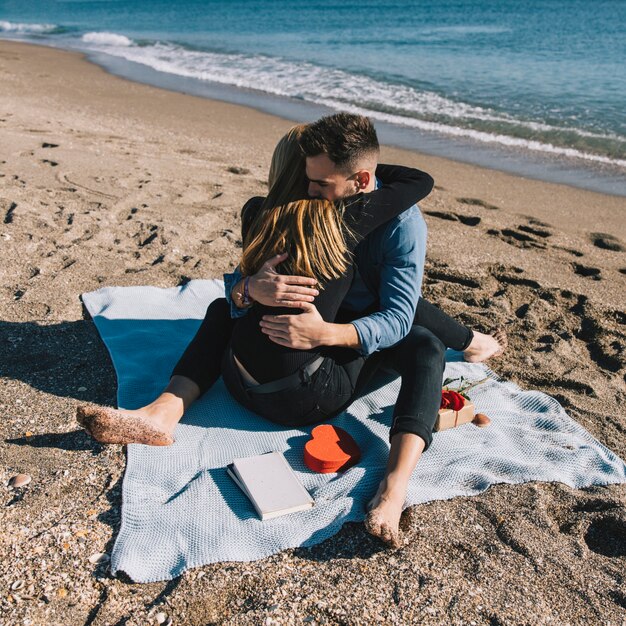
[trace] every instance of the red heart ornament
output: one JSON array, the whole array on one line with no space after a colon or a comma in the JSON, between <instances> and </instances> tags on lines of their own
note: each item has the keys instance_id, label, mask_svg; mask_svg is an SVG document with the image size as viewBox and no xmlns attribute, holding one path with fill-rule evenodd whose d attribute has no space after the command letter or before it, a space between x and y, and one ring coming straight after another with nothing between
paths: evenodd
<instances>
[{"instance_id":1,"label":"red heart ornament","mask_svg":"<svg viewBox=\"0 0 626 626\"><path fill-rule=\"evenodd\" d=\"M359 461L361 455L359 447L351 436L344 430L329 424L322 424L314 428L311 433L311 439L307 441L304 447L304 461L308 468L319 473L329 473L344 471Z\"/></svg>"}]
</instances>

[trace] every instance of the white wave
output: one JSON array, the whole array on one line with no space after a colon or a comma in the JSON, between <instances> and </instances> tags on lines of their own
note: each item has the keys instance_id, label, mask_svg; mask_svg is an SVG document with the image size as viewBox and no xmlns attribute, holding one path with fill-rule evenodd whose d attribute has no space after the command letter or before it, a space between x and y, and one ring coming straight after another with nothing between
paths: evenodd
<instances>
[{"instance_id":1,"label":"white wave","mask_svg":"<svg viewBox=\"0 0 626 626\"><path fill-rule=\"evenodd\" d=\"M133 45L133 41L127 37L123 35L107 32L91 32L84 34L81 38L82 42L106 46L118 46L125 47Z\"/></svg>"},{"instance_id":2,"label":"white wave","mask_svg":"<svg viewBox=\"0 0 626 626\"><path fill-rule=\"evenodd\" d=\"M549 143L461 127L456 124L473 121L488 122L536 131L553 132L569 132L595 139L622 139L618 137L571 128L561 128L531 121L527 122L490 109L451 100L433 92L423 91L404 85L386 83L364 76L302 62L293 62L271 57L194 51L170 44L156 44L142 47L133 45L128 38L113 34L120 38L119 43L112 39L106 44L98 38L86 43L97 43L99 50L148 66L158 71L237 87L257 90L276 95L301 99L338 109L355 111L379 120L459 137L466 137L485 143L495 143L626 167L626 161L583 152L577 149L555 146Z\"/></svg>"},{"instance_id":3,"label":"white wave","mask_svg":"<svg viewBox=\"0 0 626 626\"><path fill-rule=\"evenodd\" d=\"M46 33L54 30L58 27L54 24L22 23L15 23L0 20L0 32L27 33Z\"/></svg>"},{"instance_id":4,"label":"white wave","mask_svg":"<svg viewBox=\"0 0 626 626\"><path fill-rule=\"evenodd\" d=\"M438 123L386 114L355 106L349 107L331 100L319 99L316 103L333 108L340 108L345 111L364 115L377 120L458 137L466 137L484 143L495 143L510 147L517 147L532 151L548 153L555 155L581 159L626 168L626 160L620 159L614 159L600 155L587 153L576 149L557 146L552 144L494 133L490 133Z\"/></svg>"},{"instance_id":5,"label":"white wave","mask_svg":"<svg viewBox=\"0 0 626 626\"><path fill-rule=\"evenodd\" d=\"M459 35L463 36L468 35L495 34L499 34L511 32L510 28L502 26L490 25L448 25L450 26L429 27L427 26L419 29L419 32L428 35L434 34L451 35Z\"/></svg>"}]
</instances>

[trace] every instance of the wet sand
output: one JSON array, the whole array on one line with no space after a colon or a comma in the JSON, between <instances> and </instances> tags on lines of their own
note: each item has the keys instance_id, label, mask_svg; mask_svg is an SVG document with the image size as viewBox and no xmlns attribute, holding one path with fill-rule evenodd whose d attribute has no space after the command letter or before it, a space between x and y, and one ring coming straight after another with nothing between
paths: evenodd
<instances>
[{"instance_id":1,"label":"wet sand","mask_svg":"<svg viewBox=\"0 0 626 626\"><path fill-rule=\"evenodd\" d=\"M0 606L10 624L154 624L157 611L166 611L177 624L263 624L474 623L479 624L622 623L626 616L626 493L623 485L575 491L561 484L496 485L481 496L413 507L405 512L401 523L410 543L400 552L388 552L358 524L347 524L339 534L315 548L289 550L259 562L215 564L191 571L168 583L137 585L106 576L106 562L94 565L87 560L92 553L110 553L119 523L124 450L95 444L74 421L76 405L85 401L115 406L115 377L108 355L78 296L105 285L175 286L190 279L218 277L237 263L241 248L239 210L249 196L263 194L272 146L292 123L246 108L174 93L112 77L74 53L0 41L0 250L0 313L2 440L0 447L3 482L21 471L32 475L32 482L21 490L3 489ZM418 166L434 175L437 189L420 205L430 228L424 294L454 316L484 332L504 325L509 335L509 352L491 367L503 377L555 396L572 416L608 447L626 459L625 377L626 199L523 178L412 152L384 148L382 160Z\"/></svg>"}]
</instances>

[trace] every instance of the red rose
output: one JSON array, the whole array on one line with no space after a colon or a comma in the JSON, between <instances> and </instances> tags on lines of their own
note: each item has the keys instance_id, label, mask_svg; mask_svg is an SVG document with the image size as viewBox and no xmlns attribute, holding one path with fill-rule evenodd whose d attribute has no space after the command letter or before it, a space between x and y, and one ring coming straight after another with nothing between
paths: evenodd
<instances>
[{"instance_id":1,"label":"red rose","mask_svg":"<svg viewBox=\"0 0 626 626\"><path fill-rule=\"evenodd\" d=\"M464 397L455 391L449 390L442 390L442 398L440 408L445 409L451 409L455 411L459 411L465 405L465 401Z\"/></svg>"}]
</instances>

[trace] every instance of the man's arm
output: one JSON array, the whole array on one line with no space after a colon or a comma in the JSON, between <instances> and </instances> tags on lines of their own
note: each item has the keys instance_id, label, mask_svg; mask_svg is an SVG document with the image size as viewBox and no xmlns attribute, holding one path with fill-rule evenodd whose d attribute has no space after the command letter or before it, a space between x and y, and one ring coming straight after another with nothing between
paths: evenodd
<instances>
[{"instance_id":1,"label":"man's arm","mask_svg":"<svg viewBox=\"0 0 626 626\"><path fill-rule=\"evenodd\" d=\"M396 344L407 335L413 323L418 300L420 296L424 269L427 234L426 224L418 208L413 207L387 228L382 243L383 247L383 260L380 270L379 295L379 311L352 322L356 328L361 342L361 352L366 355Z\"/></svg>"},{"instance_id":2,"label":"man's arm","mask_svg":"<svg viewBox=\"0 0 626 626\"><path fill-rule=\"evenodd\" d=\"M424 267L427 229L418 207L414 207L386 227L382 234L383 260L380 273L379 294L380 310L348 324L336 324L324 322L314 306L301 306L303 313L298 315L264 316L261 325L264 333L278 343L298 349L309 349L322 345L332 345L358 349L365 355L392 346L406 336L412 325L420 293Z\"/></svg>"},{"instance_id":3,"label":"man's arm","mask_svg":"<svg viewBox=\"0 0 626 626\"><path fill-rule=\"evenodd\" d=\"M302 309L302 314L265 315L260 322L261 330L266 334L276 343L296 349L306 350L321 346L337 346L360 349L360 340L356 328L351 324L337 324L324 321L314 304L307 302L298 302L298 308Z\"/></svg>"}]
</instances>

